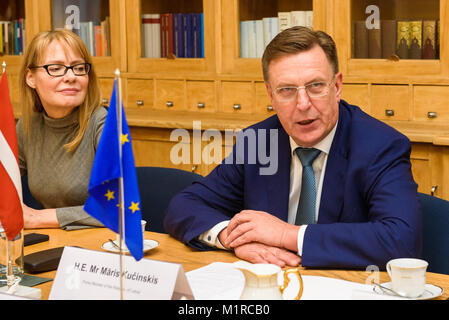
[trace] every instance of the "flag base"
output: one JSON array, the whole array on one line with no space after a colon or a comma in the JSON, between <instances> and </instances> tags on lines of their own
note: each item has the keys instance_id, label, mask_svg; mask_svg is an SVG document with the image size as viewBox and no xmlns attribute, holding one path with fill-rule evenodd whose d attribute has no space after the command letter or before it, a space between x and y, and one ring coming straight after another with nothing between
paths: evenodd
<instances>
[{"instance_id":1,"label":"flag base","mask_svg":"<svg viewBox=\"0 0 449 320\"><path fill-rule=\"evenodd\" d=\"M23 259L23 253L24 243L23 232L19 232L19 234L12 240L8 240L4 231L0 228L0 286L10 286L20 282L24 274Z\"/></svg>"}]
</instances>

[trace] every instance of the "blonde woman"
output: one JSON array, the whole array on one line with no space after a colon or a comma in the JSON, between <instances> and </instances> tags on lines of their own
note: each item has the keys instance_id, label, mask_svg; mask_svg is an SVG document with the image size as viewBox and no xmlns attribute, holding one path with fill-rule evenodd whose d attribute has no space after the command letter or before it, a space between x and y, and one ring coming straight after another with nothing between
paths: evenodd
<instances>
[{"instance_id":1,"label":"blonde woman","mask_svg":"<svg viewBox=\"0 0 449 320\"><path fill-rule=\"evenodd\" d=\"M24 206L24 216L25 228L58 228L71 229L89 226L102 226L100 222L89 216L82 208L87 197L90 174L96 150L103 128L107 112L100 104L100 95L98 82L89 53L81 39L71 31L59 30L39 33L32 40L25 54L19 77L20 95L22 99L22 117L17 124L21 176L27 175L31 193L44 209L40 211Z\"/></svg>"}]
</instances>

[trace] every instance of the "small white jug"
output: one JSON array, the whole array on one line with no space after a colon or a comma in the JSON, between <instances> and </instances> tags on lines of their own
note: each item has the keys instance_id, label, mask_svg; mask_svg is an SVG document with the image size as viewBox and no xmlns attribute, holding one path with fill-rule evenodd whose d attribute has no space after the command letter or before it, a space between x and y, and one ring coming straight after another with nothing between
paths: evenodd
<instances>
[{"instance_id":1,"label":"small white jug","mask_svg":"<svg viewBox=\"0 0 449 320\"><path fill-rule=\"evenodd\" d=\"M283 300L283 293L290 281L288 275L292 273L296 275L299 281L300 288L298 294L294 299L298 301L301 297L303 292L303 281L298 269L299 268L293 268L287 269L284 273L284 282L282 286L278 286L277 276L282 270L281 268L273 264L254 264L243 261L236 261L233 265L242 272L245 278L245 285L240 300Z\"/></svg>"}]
</instances>

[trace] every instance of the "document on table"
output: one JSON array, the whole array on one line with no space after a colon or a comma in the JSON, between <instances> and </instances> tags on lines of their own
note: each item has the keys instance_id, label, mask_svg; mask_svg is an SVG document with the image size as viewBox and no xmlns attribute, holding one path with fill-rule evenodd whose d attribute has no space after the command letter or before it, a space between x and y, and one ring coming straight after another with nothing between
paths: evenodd
<instances>
[{"instance_id":1,"label":"document on table","mask_svg":"<svg viewBox=\"0 0 449 320\"><path fill-rule=\"evenodd\" d=\"M242 272L236 268L230 263L215 262L206 266L186 273L186 275L196 300L238 300L240 297L245 284L245 280ZM396 297L378 294L373 291L373 285L361 284L349 281L318 276L311 276L303 275L304 290L301 300L362 300L366 299L370 300L397 299ZM292 277L290 286L284 293L284 299L292 299L296 294L299 283ZM279 285L282 281L282 274L278 274L278 279Z\"/></svg>"}]
</instances>

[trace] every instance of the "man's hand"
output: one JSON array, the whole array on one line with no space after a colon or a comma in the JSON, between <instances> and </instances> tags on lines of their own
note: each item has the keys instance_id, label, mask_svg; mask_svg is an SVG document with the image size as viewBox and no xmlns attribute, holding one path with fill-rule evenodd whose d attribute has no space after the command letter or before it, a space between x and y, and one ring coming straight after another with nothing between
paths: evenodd
<instances>
[{"instance_id":1,"label":"man's hand","mask_svg":"<svg viewBox=\"0 0 449 320\"><path fill-rule=\"evenodd\" d=\"M283 248L292 251L297 252L297 238L299 226L289 224L270 214L265 212L249 210L245 210L237 214L231 219L227 228L227 236L224 241L223 245L226 247L236 248L240 246L254 242L265 244L269 246Z\"/></svg>"},{"instance_id":2,"label":"man's hand","mask_svg":"<svg viewBox=\"0 0 449 320\"><path fill-rule=\"evenodd\" d=\"M247 261L253 263L268 263L277 265L281 267L289 266L294 267L298 266L301 262L301 258L295 254L287 250L280 248L274 247L259 243L249 243L237 247L234 249L235 255L239 258Z\"/></svg>"}]
</instances>

